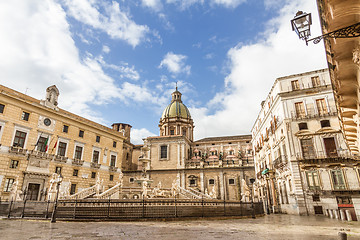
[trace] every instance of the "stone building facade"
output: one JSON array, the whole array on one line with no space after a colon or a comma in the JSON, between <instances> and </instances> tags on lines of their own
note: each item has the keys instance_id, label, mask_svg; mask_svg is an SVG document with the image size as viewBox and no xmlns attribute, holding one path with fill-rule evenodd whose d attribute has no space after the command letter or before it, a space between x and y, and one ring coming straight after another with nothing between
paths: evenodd
<instances>
[{"instance_id":1,"label":"stone building facade","mask_svg":"<svg viewBox=\"0 0 360 240\"><path fill-rule=\"evenodd\" d=\"M139 156L137 159L133 158L133 163L138 162L138 169L131 171L124 171L124 185L128 187L140 187L139 181L145 177L150 187L156 187L171 188L176 180L183 191L190 191L195 194L205 194L216 199L249 201L249 190L250 178L254 178L254 169L250 135L219 137L214 137L193 141L193 134L194 124L189 111L186 106L182 103L181 94L177 89L172 93L172 98L171 102L165 109L159 122L160 136L145 138L143 146L134 148L133 156Z\"/></svg>"},{"instance_id":2,"label":"stone building facade","mask_svg":"<svg viewBox=\"0 0 360 240\"><path fill-rule=\"evenodd\" d=\"M255 169L261 197L268 212L281 212L293 214L324 214L340 217L347 209L348 217L356 221L360 216L360 168L357 160L352 157L342 134L338 118L328 70L320 70L278 78L275 82L266 99L262 104L262 108L252 129L252 143L254 151Z\"/></svg>"},{"instance_id":3,"label":"stone building facade","mask_svg":"<svg viewBox=\"0 0 360 240\"><path fill-rule=\"evenodd\" d=\"M29 96L0 85L0 196L2 200L10 200L10 191L16 191L12 196L13 200L21 200L26 198L30 200L46 200L50 185L50 181L54 173L62 174L63 179L61 192L72 194L95 184L96 178L100 180L106 188L113 186L118 178L123 160L123 147L129 145L128 136L120 132L96 123L66 111L58 107L59 90L53 85L46 90L46 100L38 100Z\"/></svg>"}]
</instances>

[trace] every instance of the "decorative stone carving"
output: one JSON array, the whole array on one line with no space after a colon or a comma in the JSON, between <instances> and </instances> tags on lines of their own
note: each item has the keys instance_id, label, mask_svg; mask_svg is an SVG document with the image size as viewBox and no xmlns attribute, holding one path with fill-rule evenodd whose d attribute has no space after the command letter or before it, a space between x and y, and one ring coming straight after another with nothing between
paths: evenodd
<instances>
[{"instance_id":1,"label":"decorative stone carving","mask_svg":"<svg viewBox=\"0 0 360 240\"><path fill-rule=\"evenodd\" d=\"M354 63L358 65L360 68L360 46L358 46L353 50L352 54L353 52L353 59L352 59Z\"/></svg>"},{"instance_id":2,"label":"decorative stone carving","mask_svg":"<svg viewBox=\"0 0 360 240\"><path fill-rule=\"evenodd\" d=\"M95 189L96 195L98 195L103 192L103 181L104 180L100 179L100 173L99 175L98 173L96 182L95 186L96 185Z\"/></svg>"},{"instance_id":3,"label":"decorative stone carving","mask_svg":"<svg viewBox=\"0 0 360 240\"><path fill-rule=\"evenodd\" d=\"M46 99L41 101L40 103L45 106L49 108L51 108L57 111L60 109L57 107L58 103L59 90L58 89L54 84L46 89Z\"/></svg>"},{"instance_id":4,"label":"decorative stone carving","mask_svg":"<svg viewBox=\"0 0 360 240\"><path fill-rule=\"evenodd\" d=\"M209 194L210 197L214 199L216 199L217 194L216 191L215 185L213 185L211 192Z\"/></svg>"},{"instance_id":5,"label":"decorative stone carving","mask_svg":"<svg viewBox=\"0 0 360 240\"><path fill-rule=\"evenodd\" d=\"M47 197L47 200L52 201L54 201L56 196L56 187L57 179L56 181L57 175L57 173L53 173L51 178L49 182L49 189Z\"/></svg>"},{"instance_id":6,"label":"decorative stone carving","mask_svg":"<svg viewBox=\"0 0 360 240\"><path fill-rule=\"evenodd\" d=\"M10 199L11 199L15 201L21 201L20 193L21 195L22 191L20 190L18 190L18 183L19 185L18 177L17 177L12 186L10 193Z\"/></svg>"},{"instance_id":7,"label":"decorative stone carving","mask_svg":"<svg viewBox=\"0 0 360 240\"><path fill-rule=\"evenodd\" d=\"M250 190L246 183L247 182L243 179L240 181L242 181L241 188L241 194L242 198L241 200L245 202L250 200Z\"/></svg>"}]
</instances>

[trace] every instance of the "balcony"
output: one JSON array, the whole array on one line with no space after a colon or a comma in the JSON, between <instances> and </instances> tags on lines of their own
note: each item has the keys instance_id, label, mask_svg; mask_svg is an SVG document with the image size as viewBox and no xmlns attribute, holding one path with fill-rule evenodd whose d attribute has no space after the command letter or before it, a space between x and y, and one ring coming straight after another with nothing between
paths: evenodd
<instances>
[{"instance_id":1,"label":"balcony","mask_svg":"<svg viewBox=\"0 0 360 240\"><path fill-rule=\"evenodd\" d=\"M289 86L288 89L286 89L279 94L283 95L288 94L286 95L293 94L298 94L298 93L303 91L308 92L315 92L320 90L318 89L323 89L330 88L331 86L331 85L322 80L317 84L307 83L309 84L300 84L296 87Z\"/></svg>"},{"instance_id":2,"label":"balcony","mask_svg":"<svg viewBox=\"0 0 360 240\"><path fill-rule=\"evenodd\" d=\"M73 159L72 162L73 165L78 166L82 166L84 162L84 160L78 159Z\"/></svg>"},{"instance_id":3,"label":"balcony","mask_svg":"<svg viewBox=\"0 0 360 240\"><path fill-rule=\"evenodd\" d=\"M68 158L64 156L56 155L55 154L54 161L61 163L66 163Z\"/></svg>"},{"instance_id":4,"label":"balcony","mask_svg":"<svg viewBox=\"0 0 360 240\"><path fill-rule=\"evenodd\" d=\"M321 118L331 116L336 116L337 114L337 110L334 106L334 108L331 108L324 111L319 111L313 108L307 109L307 111L302 113L298 113L294 111L292 112L291 113L291 119L294 120L299 120L317 118Z\"/></svg>"},{"instance_id":5,"label":"balcony","mask_svg":"<svg viewBox=\"0 0 360 240\"><path fill-rule=\"evenodd\" d=\"M109 171L116 172L118 168L118 167L113 166L109 166Z\"/></svg>"},{"instance_id":6,"label":"balcony","mask_svg":"<svg viewBox=\"0 0 360 240\"><path fill-rule=\"evenodd\" d=\"M327 153L323 151L306 152L302 153L297 153L296 156L297 160L304 163L311 164L316 164L321 162L328 163L340 163L346 159L351 160L356 160L354 156L352 156L348 150L336 150L333 152Z\"/></svg>"},{"instance_id":7,"label":"balcony","mask_svg":"<svg viewBox=\"0 0 360 240\"><path fill-rule=\"evenodd\" d=\"M32 157L44 159L49 159L49 160L53 158L54 156L54 155L46 153L47 152L35 151L37 150L33 150L29 151L30 158L31 157Z\"/></svg>"},{"instance_id":8,"label":"balcony","mask_svg":"<svg viewBox=\"0 0 360 240\"><path fill-rule=\"evenodd\" d=\"M12 147L14 146L10 147L9 152L10 153L21 155L25 155L27 153L27 149L26 149L19 147Z\"/></svg>"},{"instance_id":9,"label":"balcony","mask_svg":"<svg viewBox=\"0 0 360 240\"><path fill-rule=\"evenodd\" d=\"M91 162L90 165L93 169L94 168L99 169L101 165L102 164L100 164L96 162Z\"/></svg>"},{"instance_id":10,"label":"balcony","mask_svg":"<svg viewBox=\"0 0 360 240\"><path fill-rule=\"evenodd\" d=\"M287 161L287 156L285 155L280 155L280 156L276 158L273 162L273 165L275 169L282 170L286 168L288 164Z\"/></svg>"}]
</instances>

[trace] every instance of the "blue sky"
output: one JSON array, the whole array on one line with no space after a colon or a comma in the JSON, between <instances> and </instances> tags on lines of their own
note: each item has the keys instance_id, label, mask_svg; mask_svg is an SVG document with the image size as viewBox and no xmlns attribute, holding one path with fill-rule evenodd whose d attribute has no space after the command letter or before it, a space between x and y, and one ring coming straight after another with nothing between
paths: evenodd
<instances>
[{"instance_id":1,"label":"blue sky","mask_svg":"<svg viewBox=\"0 0 360 240\"><path fill-rule=\"evenodd\" d=\"M132 137L133 143L142 143L141 138L158 134L158 122L164 108L169 104L176 81L183 96L183 101L189 108L195 123L195 138L229 135L248 134L260 108L260 101L266 97L276 77L314 70L326 67L323 43L307 46L291 30L290 21L299 9L313 14L313 36L320 33L315 0L130 0L105 1L101 0L15 0L0 2L0 83L43 100L47 86L56 84L60 91L59 103L60 107L108 126L115 122L124 122L133 125Z\"/></svg>"}]
</instances>

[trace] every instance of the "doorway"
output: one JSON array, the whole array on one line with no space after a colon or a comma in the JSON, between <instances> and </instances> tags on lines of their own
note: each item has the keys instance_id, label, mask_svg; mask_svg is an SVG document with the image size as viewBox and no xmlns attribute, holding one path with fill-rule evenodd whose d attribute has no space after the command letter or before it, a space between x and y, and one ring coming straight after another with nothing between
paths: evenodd
<instances>
[{"instance_id":1,"label":"doorway","mask_svg":"<svg viewBox=\"0 0 360 240\"><path fill-rule=\"evenodd\" d=\"M28 186L28 191L26 199L28 200L37 201L38 199L39 192L40 188L40 184L33 183L29 183Z\"/></svg>"},{"instance_id":2,"label":"doorway","mask_svg":"<svg viewBox=\"0 0 360 240\"><path fill-rule=\"evenodd\" d=\"M337 157L337 154L335 141L334 137L329 137L331 138L323 138L324 143L325 147L325 149L327 157Z\"/></svg>"}]
</instances>

